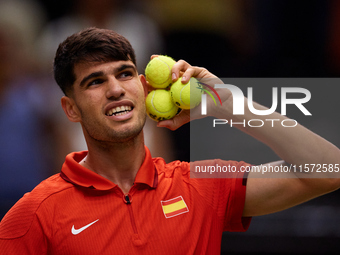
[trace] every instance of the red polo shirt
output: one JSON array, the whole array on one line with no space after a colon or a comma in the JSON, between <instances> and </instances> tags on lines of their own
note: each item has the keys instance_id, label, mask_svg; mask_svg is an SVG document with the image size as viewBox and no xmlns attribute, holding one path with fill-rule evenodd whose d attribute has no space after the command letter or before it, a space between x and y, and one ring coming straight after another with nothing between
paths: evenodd
<instances>
[{"instance_id":1,"label":"red polo shirt","mask_svg":"<svg viewBox=\"0 0 340 255\"><path fill-rule=\"evenodd\" d=\"M177 161L167 164L160 158L151 159L150 151L146 148L146 157L136 176L134 184L128 194L124 194L117 185L82 166L78 163L86 156L87 152L73 153L68 155L60 173L53 176L39 184L32 192L25 194L7 214L0 224L0 254L6 254L160 254L220 254L222 231L245 231L249 226L250 218L241 218L245 199L245 183L241 173L235 173L235 178L211 179L190 178L190 163ZM199 163L208 164L231 165L239 168L246 163L241 162L214 160Z\"/></svg>"}]
</instances>

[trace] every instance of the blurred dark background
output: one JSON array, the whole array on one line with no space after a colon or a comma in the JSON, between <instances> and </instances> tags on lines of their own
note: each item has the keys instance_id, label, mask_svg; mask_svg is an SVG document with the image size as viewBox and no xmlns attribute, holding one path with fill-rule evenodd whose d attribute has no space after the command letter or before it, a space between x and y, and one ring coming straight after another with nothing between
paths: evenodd
<instances>
[{"instance_id":1,"label":"blurred dark background","mask_svg":"<svg viewBox=\"0 0 340 255\"><path fill-rule=\"evenodd\" d=\"M89 26L94 26L113 29L129 39L136 51L139 72L143 73L151 54L166 54L177 60L184 59L193 65L205 67L219 77L241 78L270 77L304 77L319 78L326 77L336 79L340 73L340 1L334 0L208 0L165 0L161 1L151 0L0 0L0 219L19 198L47 177L59 171L67 153L87 149L79 126L69 123L63 113L59 102L62 95L52 78L52 64L55 51L59 43L71 34ZM222 254L266 253L271 254L304 254L340 253L340 221L339 216L340 211L339 192L335 192L283 212L254 218L247 233L225 233L222 242ZM332 93L326 93L321 84L317 91L312 93L311 108L314 113L321 107L332 108L325 114L319 114L304 122L306 126L340 147L339 133L340 127L338 113L340 88L333 82ZM190 124L174 132L156 129L155 123L149 120L145 130L146 141L154 156L162 156L168 161L175 159L190 161ZM225 159L242 159L252 163L271 161L276 156L236 130L228 130L229 143L225 152ZM161 136L164 144L155 143Z\"/></svg>"}]
</instances>

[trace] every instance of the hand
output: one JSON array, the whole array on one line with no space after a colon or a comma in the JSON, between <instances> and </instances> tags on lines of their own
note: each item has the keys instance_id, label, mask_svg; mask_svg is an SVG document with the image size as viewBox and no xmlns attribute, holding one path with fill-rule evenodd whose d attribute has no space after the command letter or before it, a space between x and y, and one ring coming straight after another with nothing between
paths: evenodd
<instances>
[{"instance_id":1,"label":"hand","mask_svg":"<svg viewBox=\"0 0 340 255\"><path fill-rule=\"evenodd\" d=\"M209 79L216 81L218 77L209 72L207 69L200 67L192 66L184 60L180 60L172 67L172 81L174 82L180 79L183 84L189 82L191 77ZM166 120L158 122L157 126L164 127L174 130L187 123L192 119L198 119L203 117L200 113L200 107L196 107L190 110L183 110L173 118L169 120ZM151 59L158 56L159 55L152 55ZM218 82L222 84L222 81Z\"/></svg>"}]
</instances>

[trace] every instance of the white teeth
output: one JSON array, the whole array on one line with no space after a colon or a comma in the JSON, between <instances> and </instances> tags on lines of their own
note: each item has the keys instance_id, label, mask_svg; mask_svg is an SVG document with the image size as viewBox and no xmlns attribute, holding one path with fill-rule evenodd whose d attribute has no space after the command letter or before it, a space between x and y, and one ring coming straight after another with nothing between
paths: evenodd
<instances>
[{"instance_id":1,"label":"white teeth","mask_svg":"<svg viewBox=\"0 0 340 255\"><path fill-rule=\"evenodd\" d=\"M119 106L117 107L112 109L107 112L107 115L109 116L116 115L114 116L119 116L125 114L130 111L131 111L132 107L130 106Z\"/></svg>"}]
</instances>

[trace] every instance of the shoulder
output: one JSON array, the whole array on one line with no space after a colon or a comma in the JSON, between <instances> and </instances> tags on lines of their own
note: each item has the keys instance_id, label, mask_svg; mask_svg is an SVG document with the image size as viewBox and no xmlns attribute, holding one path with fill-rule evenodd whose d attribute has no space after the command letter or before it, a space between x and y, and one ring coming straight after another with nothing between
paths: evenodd
<instances>
[{"instance_id":1,"label":"shoulder","mask_svg":"<svg viewBox=\"0 0 340 255\"><path fill-rule=\"evenodd\" d=\"M220 189L224 192L241 189L245 189L247 181L247 175L251 165L242 161L224 160L219 159L205 160L191 162L175 161L167 163L161 158L155 158L154 163L158 172L159 182L166 179L169 181L178 183L185 183L198 191L202 190L209 193Z\"/></svg>"},{"instance_id":2,"label":"shoulder","mask_svg":"<svg viewBox=\"0 0 340 255\"><path fill-rule=\"evenodd\" d=\"M65 190L73 187L73 185L63 180L60 176L60 174L56 174L47 179L43 181L38 185L30 192L25 194L8 212L4 217L0 223L0 238L8 239L21 237L26 234L35 218L36 213L40 206L52 196L56 194Z\"/></svg>"},{"instance_id":3,"label":"shoulder","mask_svg":"<svg viewBox=\"0 0 340 255\"><path fill-rule=\"evenodd\" d=\"M159 174L164 174L165 177L170 177L177 173L193 178L205 179L220 178L228 179L231 178L242 178L246 177L245 174L250 168L251 164L241 161L226 160L216 159L204 160L189 162L184 162L179 160L167 163L161 158L154 158L154 163L157 169Z\"/></svg>"},{"instance_id":4,"label":"shoulder","mask_svg":"<svg viewBox=\"0 0 340 255\"><path fill-rule=\"evenodd\" d=\"M178 160L168 163L167 164L163 158L154 158L153 160L156 168L158 172L158 175L160 175L166 178L170 178L174 176L175 174L184 175L188 175L189 177L190 171L190 163L188 162L180 161Z\"/></svg>"},{"instance_id":5,"label":"shoulder","mask_svg":"<svg viewBox=\"0 0 340 255\"><path fill-rule=\"evenodd\" d=\"M190 167L191 171L191 177L194 178L219 178L228 179L243 178L247 176L247 172L249 172L251 164L246 163L243 161L226 160L216 159L210 160L204 160L192 162Z\"/></svg>"}]
</instances>

